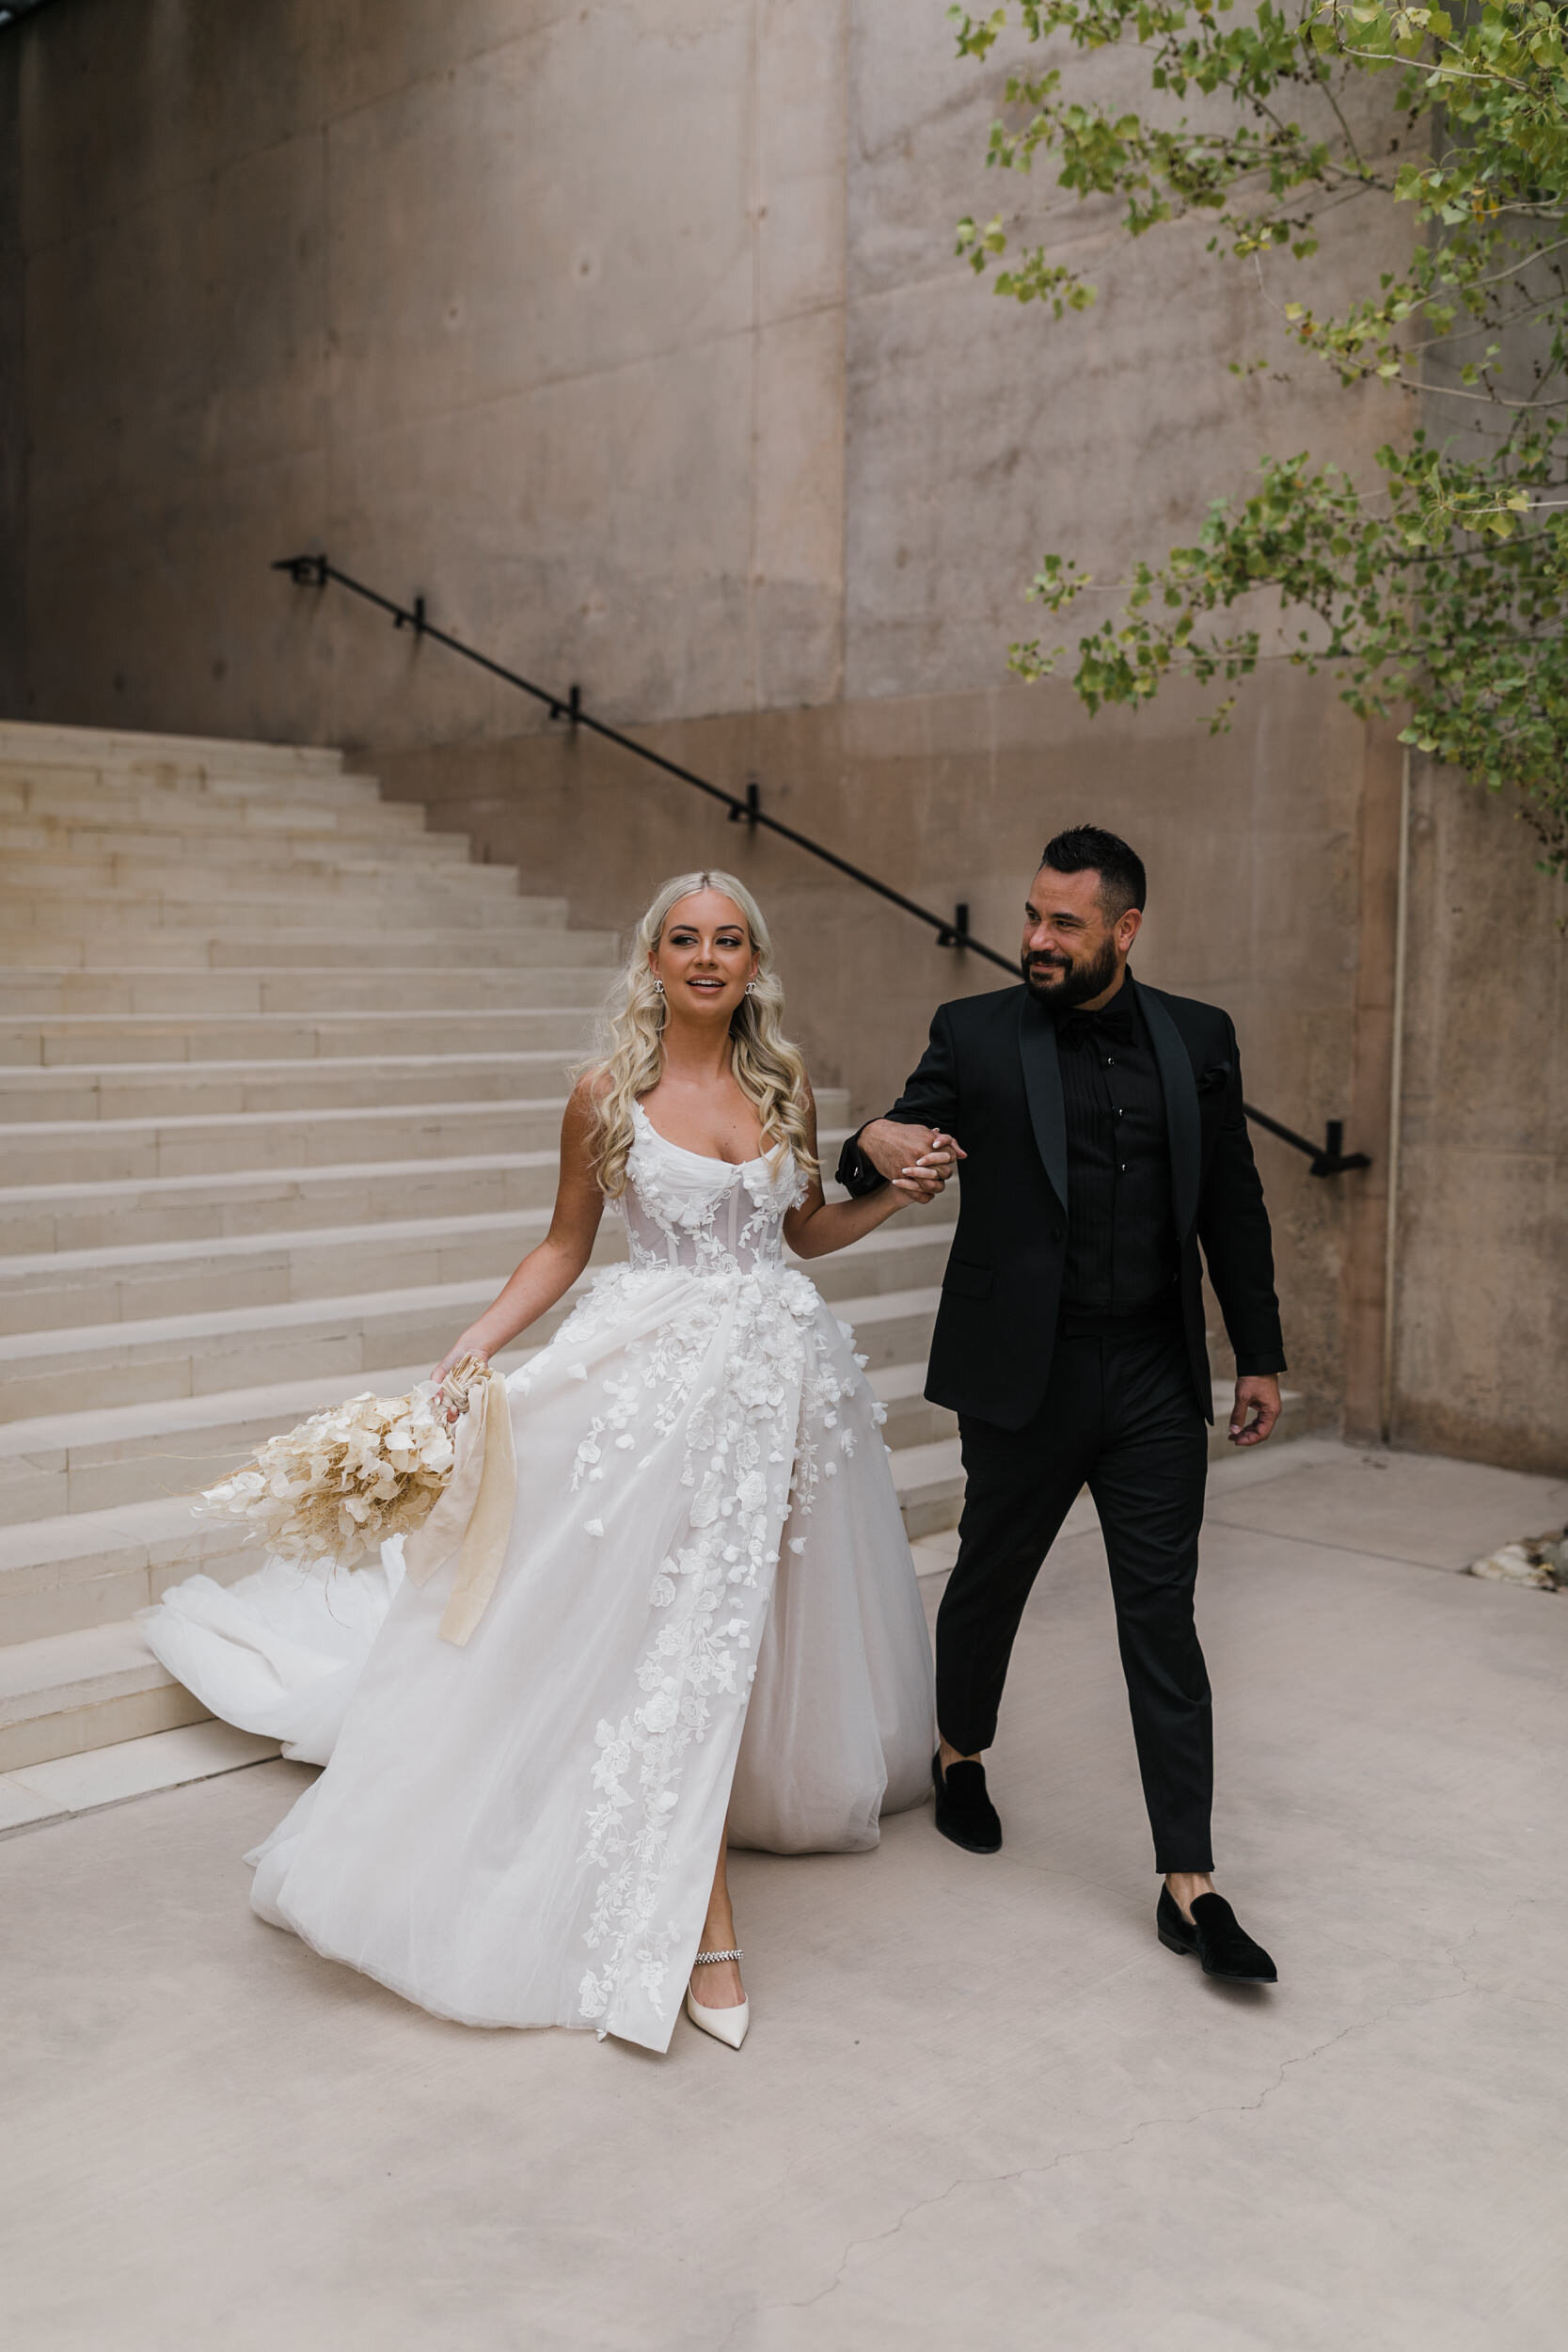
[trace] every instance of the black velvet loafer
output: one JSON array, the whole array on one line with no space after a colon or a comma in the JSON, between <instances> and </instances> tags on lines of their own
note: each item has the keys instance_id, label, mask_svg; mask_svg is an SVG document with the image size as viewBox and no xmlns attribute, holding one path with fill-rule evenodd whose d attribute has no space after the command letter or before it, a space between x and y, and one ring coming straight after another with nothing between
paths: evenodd
<instances>
[{"instance_id":1,"label":"black velvet loafer","mask_svg":"<svg viewBox=\"0 0 1568 2352\"><path fill-rule=\"evenodd\" d=\"M1155 1919L1159 1942L1179 1954L1199 1957L1205 1975L1236 1982L1270 1984L1277 1982L1277 1970L1270 1955L1242 1929L1230 1904L1215 1892L1198 1896L1193 1903L1190 1924L1166 1887L1162 1887Z\"/></svg>"},{"instance_id":2,"label":"black velvet loafer","mask_svg":"<svg viewBox=\"0 0 1568 2352\"><path fill-rule=\"evenodd\" d=\"M936 1826L944 1836L965 1850L981 1854L1000 1850L1003 1840L999 1816L986 1790L985 1767L976 1761L959 1761L943 1772L940 1751L932 1758Z\"/></svg>"}]
</instances>

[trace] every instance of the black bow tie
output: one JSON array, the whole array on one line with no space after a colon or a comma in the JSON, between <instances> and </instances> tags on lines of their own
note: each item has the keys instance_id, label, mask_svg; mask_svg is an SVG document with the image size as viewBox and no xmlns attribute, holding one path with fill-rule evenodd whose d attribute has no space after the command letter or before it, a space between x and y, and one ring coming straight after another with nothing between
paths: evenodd
<instances>
[{"instance_id":1,"label":"black bow tie","mask_svg":"<svg viewBox=\"0 0 1568 2352\"><path fill-rule=\"evenodd\" d=\"M1064 1016L1058 1024L1058 1042L1074 1050L1086 1045L1114 1043L1126 1047L1132 1047L1136 1041L1132 1005L1119 993L1116 1001L1095 1011L1075 1010Z\"/></svg>"}]
</instances>

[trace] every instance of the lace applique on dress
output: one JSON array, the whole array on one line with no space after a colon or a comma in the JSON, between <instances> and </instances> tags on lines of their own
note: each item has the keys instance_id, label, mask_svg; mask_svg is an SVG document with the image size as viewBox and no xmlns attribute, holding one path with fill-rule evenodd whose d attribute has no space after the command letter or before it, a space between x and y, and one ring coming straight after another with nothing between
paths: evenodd
<instances>
[{"instance_id":1,"label":"lace applique on dress","mask_svg":"<svg viewBox=\"0 0 1568 2352\"><path fill-rule=\"evenodd\" d=\"M804 1200L809 1187L785 1147L773 1160L762 1155L736 1166L685 1150L660 1136L639 1103L632 1109L636 1136L627 1163L628 1186L619 1205L626 1222L633 1267L679 1268L703 1275L734 1274L763 1266L783 1267L783 1219Z\"/></svg>"},{"instance_id":2,"label":"lace applique on dress","mask_svg":"<svg viewBox=\"0 0 1568 2352\"><path fill-rule=\"evenodd\" d=\"M231 1588L197 1577L158 1604L171 1667L221 1716L251 1718L259 1656L277 1666L277 1711L265 1727L328 1769L254 1856L257 1913L443 2015L480 2026L568 2024L668 2049L727 1815L740 1842L778 1851L861 1851L875 1843L879 1812L926 1801L934 1728L928 1635L892 1483L876 1450L874 1405L836 1318L784 1252L781 1229L799 1183L788 1167L728 1168L669 1148L641 1123L631 1210L636 1263L602 1269L562 1330L508 1380L519 1483L506 1561L478 1639L463 1651L438 1642L443 1590L393 1581L389 1558L362 1624L341 1626L322 1581L308 1594L262 1570Z\"/></svg>"},{"instance_id":3,"label":"lace applique on dress","mask_svg":"<svg viewBox=\"0 0 1568 2352\"><path fill-rule=\"evenodd\" d=\"M809 1512L815 1492L854 1443L837 1410L847 1389L822 1334L816 1287L783 1260L783 1219L808 1189L789 1155L731 1167L668 1144L640 1109L625 1203L632 1263L605 1276L559 1334L558 1345L590 1350L594 1322L624 1328L628 1291L654 1276L680 1272L701 1278L657 1329L628 1344L578 1449L572 1486L594 1493L617 1473L645 1468L651 1444L685 1425L679 1485L691 1496L683 1525L657 1565L648 1596L649 1624L636 1676L642 1702L617 1721L600 1721L583 1852L599 1874L584 1940L597 1958L580 1980L580 2014L600 2021L629 1979L661 2015L680 1995L668 1980L673 1951L700 1925L660 1914L664 1851L689 1752L706 1737L716 1702L749 1691L785 1527Z\"/></svg>"}]
</instances>

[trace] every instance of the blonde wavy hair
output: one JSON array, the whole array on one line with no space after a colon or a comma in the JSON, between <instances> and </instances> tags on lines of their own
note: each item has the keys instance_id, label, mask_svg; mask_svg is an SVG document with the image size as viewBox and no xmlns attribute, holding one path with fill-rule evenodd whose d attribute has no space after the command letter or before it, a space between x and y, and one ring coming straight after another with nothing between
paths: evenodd
<instances>
[{"instance_id":1,"label":"blonde wavy hair","mask_svg":"<svg viewBox=\"0 0 1568 2352\"><path fill-rule=\"evenodd\" d=\"M626 1191L627 1159L635 1139L633 1107L656 1086L663 1071L663 1030L668 1008L648 963L674 905L689 897L709 888L732 899L742 913L758 963L753 987L736 1008L731 1022L731 1071L756 1113L765 1151L774 1163L786 1148L804 1175L816 1177L818 1164L810 1145L806 1072L802 1055L783 1034L784 990L772 963L771 935L755 899L738 878L718 869L673 876L660 886L635 930L626 965L605 1004L594 1054L581 1069L595 1084L596 1138L594 1159L594 1174L607 1198L617 1199Z\"/></svg>"}]
</instances>

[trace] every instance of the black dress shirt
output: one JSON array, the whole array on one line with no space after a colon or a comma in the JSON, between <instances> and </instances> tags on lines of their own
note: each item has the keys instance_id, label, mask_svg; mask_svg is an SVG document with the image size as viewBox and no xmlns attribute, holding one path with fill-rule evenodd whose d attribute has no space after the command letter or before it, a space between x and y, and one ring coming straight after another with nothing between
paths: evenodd
<instances>
[{"instance_id":1,"label":"black dress shirt","mask_svg":"<svg viewBox=\"0 0 1568 2352\"><path fill-rule=\"evenodd\" d=\"M1125 983L1099 1012L1069 1011L1056 1025L1067 1133L1069 1207L1061 1311L1120 1315L1148 1309L1168 1298L1174 1314L1180 1257L1172 1215L1170 1152L1162 1081L1148 1027L1133 990Z\"/></svg>"}]
</instances>

